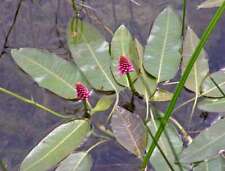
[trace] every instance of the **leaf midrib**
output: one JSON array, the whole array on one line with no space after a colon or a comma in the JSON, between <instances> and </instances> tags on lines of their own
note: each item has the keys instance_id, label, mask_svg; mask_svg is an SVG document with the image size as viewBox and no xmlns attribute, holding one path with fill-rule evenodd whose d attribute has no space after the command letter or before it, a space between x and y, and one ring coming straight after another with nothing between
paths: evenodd
<instances>
[{"instance_id":1,"label":"leaf midrib","mask_svg":"<svg viewBox=\"0 0 225 171\"><path fill-rule=\"evenodd\" d=\"M163 44L163 45L160 57L160 63L158 72L158 76L157 83L161 82L160 81L160 76L162 68L162 63L164 62L165 50L167 42L169 29L169 20L170 22L169 10L167 10L167 18L166 29L164 37L165 37Z\"/></svg>"},{"instance_id":2,"label":"leaf midrib","mask_svg":"<svg viewBox=\"0 0 225 171\"><path fill-rule=\"evenodd\" d=\"M135 136L134 138L131 132L128 128L127 126L127 122L126 121L120 113L121 112L117 112L117 113L122 120L123 124L124 126L125 124L125 129L127 130L128 134L131 139L131 140L134 144L134 145L136 148L138 155L139 156L141 156L141 152L138 146L138 145L135 140Z\"/></svg>"}]
</instances>

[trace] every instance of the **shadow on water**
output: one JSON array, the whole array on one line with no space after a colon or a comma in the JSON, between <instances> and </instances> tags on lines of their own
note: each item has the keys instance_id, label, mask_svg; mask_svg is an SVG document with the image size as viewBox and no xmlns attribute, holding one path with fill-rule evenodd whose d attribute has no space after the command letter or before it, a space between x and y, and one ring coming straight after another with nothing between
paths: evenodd
<instances>
[{"instance_id":1,"label":"shadow on water","mask_svg":"<svg viewBox=\"0 0 225 171\"><path fill-rule=\"evenodd\" d=\"M0 52L3 52L0 59L0 86L7 88L31 99L31 97L40 103L50 107L57 111L62 112L79 107L71 102L67 102L39 87L34 83L30 77L25 74L15 65L10 56L10 48L31 47L48 49L64 58L68 59L68 50L66 44L66 27L69 20L72 15L72 10L70 5L67 0L40 0L36 1L28 0L24 0L18 10L19 0L1 0L0 11ZM10 171L17 171L22 160L31 149L51 130L60 124L60 120L46 113L6 95L0 94L0 158L7 162ZM145 44L151 26L155 18L163 8L170 4L181 14L181 0L135 0L141 4L138 6L128 0L102 0L94 1L88 0L87 3L94 9L89 9L84 16L84 18L95 25L109 41L111 38L111 34L101 26L103 24L107 25L111 30L115 30L121 23L125 24L134 35L144 44ZM97 171L101 170L108 171L137 171L139 163L136 158L125 150L115 142L110 142L103 145L92 152L94 159L94 164L93 171ZM210 70L215 71L225 66L225 39L221 36L225 34L225 29L221 29L225 24L225 16L223 18L206 47L209 57ZM214 13L215 9L207 10L197 10L196 7L202 1L198 0L192 0L188 2L188 24L200 35ZM200 112L196 110L193 122L189 125L185 122L188 118L191 111L192 105L190 105L175 113L176 118L191 132L195 133L207 126L209 126L212 120L216 118L216 114L212 114L207 118L203 118ZM194 95L185 91L180 99L180 103ZM137 101L138 114L143 112L144 106L142 101ZM129 96L126 92L121 102L122 104ZM155 104L164 110L167 104ZM87 144L96 140L92 137ZM15 20L13 18L18 11Z\"/></svg>"}]
</instances>

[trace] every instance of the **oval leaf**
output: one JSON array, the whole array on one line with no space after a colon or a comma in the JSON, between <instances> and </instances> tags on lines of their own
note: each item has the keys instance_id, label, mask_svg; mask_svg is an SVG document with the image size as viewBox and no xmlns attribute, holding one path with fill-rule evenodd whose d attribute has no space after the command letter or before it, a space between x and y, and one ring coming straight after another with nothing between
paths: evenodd
<instances>
[{"instance_id":1,"label":"oval leaf","mask_svg":"<svg viewBox=\"0 0 225 171\"><path fill-rule=\"evenodd\" d=\"M168 124L158 143L161 148L165 154L167 158L170 162L175 170L180 170L178 166L174 163L176 162L175 157L174 157L172 148L174 149L177 154L181 152L183 145L182 141L179 137L179 135L175 128L172 124ZM151 162L156 171L165 171L170 170L162 155L158 149L156 149L153 154L151 158ZM156 129L153 123L151 122L146 123L154 135L156 133ZM148 145L147 149L148 149L152 142L152 139L150 135L148 138ZM157 129L159 125L159 122L157 122ZM172 147L171 149L171 145L173 145Z\"/></svg>"},{"instance_id":2,"label":"oval leaf","mask_svg":"<svg viewBox=\"0 0 225 171\"><path fill-rule=\"evenodd\" d=\"M51 168L68 155L75 149L80 146L80 145L85 139L90 131L90 126L88 121L82 120L77 120L64 124L61 125L55 129L46 137L28 154L24 160L21 165L21 171L45 171Z\"/></svg>"},{"instance_id":3,"label":"oval leaf","mask_svg":"<svg viewBox=\"0 0 225 171\"><path fill-rule=\"evenodd\" d=\"M144 151L147 143L147 134L142 120L139 116L128 111L120 107L117 107L112 116L111 125L114 134L118 142L125 148L132 153L139 157L141 157L144 155Z\"/></svg>"},{"instance_id":4,"label":"oval leaf","mask_svg":"<svg viewBox=\"0 0 225 171\"><path fill-rule=\"evenodd\" d=\"M205 160L210 158L213 156L217 155L219 151L225 147L225 120L223 119L224 120L220 120L211 127L201 132L192 142L182 153L181 157L181 161L186 163L190 163Z\"/></svg>"},{"instance_id":5,"label":"oval leaf","mask_svg":"<svg viewBox=\"0 0 225 171\"><path fill-rule=\"evenodd\" d=\"M209 160L203 162L198 165L196 166L198 167L194 167L193 171L224 171L225 169L225 159L222 157L217 157L217 158Z\"/></svg>"},{"instance_id":6,"label":"oval leaf","mask_svg":"<svg viewBox=\"0 0 225 171\"><path fill-rule=\"evenodd\" d=\"M173 95L174 94L170 92L162 89L158 89L151 98L150 100L153 101L170 101L172 99Z\"/></svg>"},{"instance_id":7,"label":"oval leaf","mask_svg":"<svg viewBox=\"0 0 225 171\"><path fill-rule=\"evenodd\" d=\"M45 51L41 51L37 49L27 48L22 48L18 50L14 49L11 52L13 58L17 64L37 82L39 86L45 88L62 97L69 99L75 99L75 92L74 85L77 81L81 81L87 84L87 82L85 78L80 72L76 65L65 60L55 55L56 54L49 53Z\"/></svg>"},{"instance_id":8,"label":"oval leaf","mask_svg":"<svg viewBox=\"0 0 225 171\"><path fill-rule=\"evenodd\" d=\"M90 171L93 163L92 160L91 156L86 152L78 152L70 155L64 160L61 162L59 166L56 170L57 171Z\"/></svg>"},{"instance_id":9,"label":"oval leaf","mask_svg":"<svg viewBox=\"0 0 225 171\"><path fill-rule=\"evenodd\" d=\"M179 65L181 60L181 55L179 51L181 47L181 24L179 16L169 7L164 9L156 19L147 42L147 45L145 49L144 62L144 66L147 71L152 75L157 78L157 83L164 81L169 80L175 76L178 70Z\"/></svg>"},{"instance_id":10,"label":"oval leaf","mask_svg":"<svg viewBox=\"0 0 225 171\"><path fill-rule=\"evenodd\" d=\"M113 36L110 49L111 51L111 55L113 59L111 67L114 77L118 83L124 86L129 87L129 86L126 74L122 76L118 74L118 65L119 57L121 56L125 56L129 58L132 61L133 65L137 63L134 63L136 60L136 56L133 56L131 49L135 49L135 43L134 45L132 36L127 28L123 25L121 25L116 31ZM131 72L130 75L133 81L137 76L135 72ZM134 57L135 59L131 59Z\"/></svg>"},{"instance_id":11,"label":"oval leaf","mask_svg":"<svg viewBox=\"0 0 225 171\"><path fill-rule=\"evenodd\" d=\"M206 1L202 3L197 7L200 8L212 8L221 6L224 1L225 0L206 0Z\"/></svg>"},{"instance_id":12,"label":"oval leaf","mask_svg":"<svg viewBox=\"0 0 225 171\"><path fill-rule=\"evenodd\" d=\"M218 85L223 92L225 92L225 70L223 70L225 69L221 70L211 74L203 81L202 86L202 95L209 97L216 97L218 98L223 97L223 93L221 93L221 91L217 88L216 84Z\"/></svg>"},{"instance_id":13,"label":"oval leaf","mask_svg":"<svg viewBox=\"0 0 225 171\"><path fill-rule=\"evenodd\" d=\"M200 94L200 87L203 81L207 75L209 71L208 61L206 52L203 50L202 50L200 55L196 62L195 63L189 76L185 84L185 87L190 90L196 93L196 94ZM199 42L199 39L193 30L189 27L188 27L185 38L183 46L183 55L182 68L182 72L184 72L184 71L187 66L192 54L197 46Z\"/></svg>"},{"instance_id":14,"label":"oval leaf","mask_svg":"<svg viewBox=\"0 0 225 171\"><path fill-rule=\"evenodd\" d=\"M109 91L113 90L112 86L106 76L112 81L113 79L111 75L110 67L111 63L111 58L109 54L109 44L99 32L91 25L79 19L73 19L70 23L68 28L68 44L75 62L76 62L80 69L94 88L100 90Z\"/></svg>"},{"instance_id":15,"label":"oval leaf","mask_svg":"<svg viewBox=\"0 0 225 171\"><path fill-rule=\"evenodd\" d=\"M104 111L106 110L112 105L115 98L115 96L113 95L106 95L102 97L101 97L99 101L97 102L96 106L92 109L92 113Z\"/></svg>"},{"instance_id":16,"label":"oval leaf","mask_svg":"<svg viewBox=\"0 0 225 171\"><path fill-rule=\"evenodd\" d=\"M221 98L223 99L205 99L198 103L198 108L201 110L209 112L225 112L225 98Z\"/></svg>"}]
</instances>

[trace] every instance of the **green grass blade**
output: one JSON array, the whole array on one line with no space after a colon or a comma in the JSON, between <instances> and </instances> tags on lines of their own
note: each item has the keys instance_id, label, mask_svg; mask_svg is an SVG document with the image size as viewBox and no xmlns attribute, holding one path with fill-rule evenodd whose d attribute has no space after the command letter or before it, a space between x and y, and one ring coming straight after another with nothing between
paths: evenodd
<instances>
[{"instance_id":1,"label":"green grass blade","mask_svg":"<svg viewBox=\"0 0 225 171\"><path fill-rule=\"evenodd\" d=\"M158 141L160 137L163 132L166 125L170 117L171 116L176 105L177 100L181 93L184 87L184 85L192 69L195 62L199 56L203 47L204 47L208 40L211 34L218 22L222 16L225 10L225 2L224 2L221 7L217 10L214 16L210 22L208 26L204 32L199 43L192 56L180 80L178 86L177 84L176 90L172 99L168 107L167 108L165 115L155 136L156 141ZM148 163L149 160L156 146L157 145L153 142L148 150L146 155L144 158L142 165L142 169L144 169Z\"/></svg>"}]
</instances>

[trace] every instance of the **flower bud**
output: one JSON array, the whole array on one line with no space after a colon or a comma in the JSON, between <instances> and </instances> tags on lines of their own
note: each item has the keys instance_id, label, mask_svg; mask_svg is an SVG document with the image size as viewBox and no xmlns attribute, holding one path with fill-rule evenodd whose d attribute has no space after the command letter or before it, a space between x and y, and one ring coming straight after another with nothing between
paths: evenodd
<instances>
[{"instance_id":1,"label":"flower bud","mask_svg":"<svg viewBox=\"0 0 225 171\"><path fill-rule=\"evenodd\" d=\"M134 68L131 62L128 57L124 56L120 56L118 64L118 71L120 75L124 75L134 71Z\"/></svg>"},{"instance_id":2,"label":"flower bud","mask_svg":"<svg viewBox=\"0 0 225 171\"><path fill-rule=\"evenodd\" d=\"M80 100L86 100L90 97L90 93L87 87L80 82L77 82L75 86L75 87L77 94L77 98Z\"/></svg>"}]
</instances>

